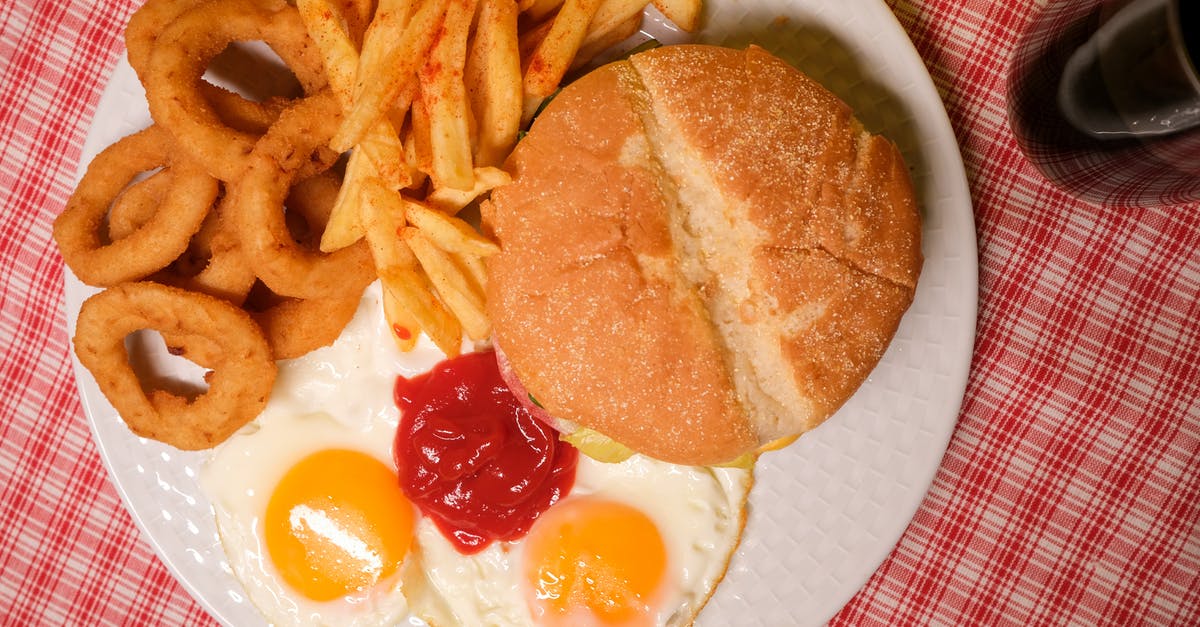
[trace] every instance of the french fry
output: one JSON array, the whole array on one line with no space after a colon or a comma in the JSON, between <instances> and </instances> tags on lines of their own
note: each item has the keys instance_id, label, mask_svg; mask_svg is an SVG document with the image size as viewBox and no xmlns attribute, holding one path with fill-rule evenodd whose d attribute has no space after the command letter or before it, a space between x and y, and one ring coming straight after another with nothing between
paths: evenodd
<instances>
[{"instance_id":1,"label":"french fry","mask_svg":"<svg viewBox=\"0 0 1200 627\"><path fill-rule=\"evenodd\" d=\"M394 267L411 268L416 265L416 259L400 237L401 230L405 227L407 207L401 196L389 189L377 179L368 179L363 184L363 218L365 233L376 268L383 269Z\"/></svg>"},{"instance_id":2,"label":"french fry","mask_svg":"<svg viewBox=\"0 0 1200 627\"><path fill-rule=\"evenodd\" d=\"M698 29L702 9L701 0L654 0L653 3L656 8L675 25L686 32L694 32Z\"/></svg>"},{"instance_id":3,"label":"french fry","mask_svg":"<svg viewBox=\"0 0 1200 627\"><path fill-rule=\"evenodd\" d=\"M481 235L465 221L442 213L415 201L404 199L405 217L408 222L444 250L457 253L486 257L499 251L497 245Z\"/></svg>"},{"instance_id":4,"label":"french fry","mask_svg":"<svg viewBox=\"0 0 1200 627\"><path fill-rule=\"evenodd\" d=\"M601 0L566 0L555 17L550 31L537 47L529 61L523 81L524 101L523 120L528 121L542 101L556 90L587 33L588 26L599 5Z\"/></svg>"},{"instance_id":5,"label":"french fry","mask_svg":"<svg viewBox=\"0 0 1200 627\"><path fill-rule=\"evenodd\" d=\"M352 106L353 91L360 58L349 35L342 28L339 10L328 0L298 0L297 5L301 17L321 56L331 88L345 110ZM381 177L394 189L401 189L412 184L404 163L404 151L398 135L387 119L382 119L371 127L358 147L365 151L376 167L372 175Z\"/></svg>"},{"instance_id":6,"label":"french fry","mask_svg":"<svg viewBox=\"0 0 1200 627\"><path fill-rule=\"evenodd\" d=\"M519 52L522 65L522 75L523 77L533 56L538 47L548 34L553 26L553 18L538 23L519 32L518 37Z\"/></svg>"},{"instance_id":7,"label":"french fry","mask_svg":"<svg viewBox=\"0 0 1200 627\"><path fill-rule=\"evenodd\" d=\"M571 65L572 71L586 65L598 56L637 33L642 23L642 14L640 12L628 18L624 23L620 24L601 34L596 39L585 39Z\"/></svg>"},{"instance_id":8,"label":"french fry","mask_svg":"<svg viewBox=\"0 0 1200 627\"><path fill-rule=\"evenodd\" d=\"M429 114L430 126L431 168L428 172L436 187L451 187L457 189L470 189L473 185L472 154L469 117L470 113L463 77L469 32L477 0L451 0L446 12L442 31L431 51L429 59L419 72L421 97Z\"/></svg>"},{"instance_id":9,"label":"french fry","mask_svg":"<svg viewBox=\"0 0 1200 627\"><path fill-rule=\"evenodd\" d=\"M535 22L540 21L551 15L560 8L564 0L521 0L518 8L521 13L525 15L531 20Z\"/></svg>"},{"instance_id":10,"label":"french fry","mask_svg":"<svg viewBox=\"0 0 1200 627\"><path fill-rule=\"evenodd\" d=\"M515 145L520 127L522 108L522 80L517 32L517 8L514 0L480 0L474 36L467 54L464 81L477 127L474 160L476 166L498 166Z\"/></svg>"},{"instance_id":11,"label":"french fry","mask_svg":"<svg viewBox=\"0 0 1200 627\"><path fill-rule=\"evenodd\" d=\"M462 325L446 308L432 291L427 278L417 268L402 268L395 267L380 270L380 278L384 288L388 291L401 307L408 311L438 348L449 357L455 357L461 353L462 336L463 332Z\"/></svg>"},{"instance_id":12,"label":"french fry","mask_svg":"<svg viewBox=\"0 0 1200 627\"><path fill-rule=\"evenodd\" d=\"M375 176L376 172L371 159L362 151L356 150L350 156L342 184L340 187L320 242L320 250L324 252L332 252L353 244L363 237L365 233L362 217L362 186L364 181Z\"/></svg>"},{"instance_id":13,"label":"french fry","mask_svg":"<svg viewBox=\"0 0 1200 627\"><path fill-rule=\"evenodd\" d=\"M354 106L329 144L334 150L343 152L359 142L366 133L396 102L423 63L438 34L450 0L426 0L406 24L399 24L389 31L372 37L369 29L368 38L382 42L378 63L371 59L371 71L364 69L362 58L356 78ZM386 24L397 24L398 20Z\"/></svg>"},{"instance_id":14,"label":"french fry","mask_svg":"<svg viewBox=\"0 0 1200 627\"><path fill-rule=\"evenodd\" d=\"M334 6L330 0L297 0L296 5L299 14L322 59L330 87L343 107L347 108L352 103L354 83L358 62L358 53L341 23L341 9Z\"/></svg>"},{"instance_id":15,"label":"french fry","mask_svg":"<svg viewBox=\"0 0 1200 627\"><path fill-rule=\"evenodd\" d=\"M482 258L474 255L457 253L451 253L451 255L456 261L473 283L473 289L477 290L479 294L485 294L487 285L486 270L485 264Z\"/></svg>"},{"instance_id":16,"label":"french fry","mask_svg":"<svg viewBox=\"0 0 1200 627\"><path fill-rule=\"evenodd\" d=\"M414 349L418 341L421 330L420 322L400 301L391 289L383 289L383 308L385 317L397 348L402 352L407 352Z\"/></svg>"},{"instance_id":17,"label":"french fry","mask_svg":"<svg viewBox=\"0 0 1200 627\"><path fill-rule=\"evenodd\" d=\"M589 25L584 41L584 45L594 42L612 31L624 26L629 19L635 16L641 17L650 0L602 0L594 16Z\"/></svg>"},{"instance_id":18,"label":"french fry","mask_svg":"<svg viewBox=\"0 0 1200 627\"><path fill-rule=\"evenodd\" d=\"M418 147L418 142L414 128L420 107L417 101L412 108L412 115L408 124L403 127L402 138L406 160L409 165L410 170L409 174L412 181L410 188L418 188L425 184L427 177L424 171L420 166L422 162L422 156ZM424 126L427 130L427 118ZM427 150L428 145L426 141L424 145Z\"/></svg>"},{"instance_id":19,"label":"french fry","mask_svg":"<svg viewBox=\"0 0 1200 627\"><path fill-rule=\"evenodd\" d=\"M476 167L474 171L475 184L471 190L456 190L449 188L436 188L426 197L426 203L443 212L454 215L484 193L511 182L511 176L505 171L495 167Z\"/></svg>"},{"instance_id":20,"label":"french fry","mask_svg":"<svg viewBox=\"0 0 1200 627\"><path fill-rule=\"evenodd\" d=\"M380 0L374 19L366 34L359 62L359 71L376 72L386 75L393 70L385 65L386 61L385 53L397 33L401 31L411 17L414 0ZM418 94L418 82L415 70L402 84L391 107L387 108L384 117L390 121L394 129L401 129L409 108Z\"/></svg>"},{"instance_id":21,"label":"french fry","mask_svg":"<svg viewBox=\"0 0 1200 627\"><path fill-rule=\"evenodd\" d=\"M382 121L369 130L367 134L357 146L368 155L375 169L377 177L383 179L391 189L398 190L411 186L412 182L407 165L403 146L398 133L388 121Z\"/></svg>"},{"instance_id":22,"label":"french fry","mask_svg":"<svg viewBox=\"0 0 1200 627\"><path fill-rule=\"evenodd\" d=\"M473 280L464 273L451 256L441 249L431 240L425 237L420 229L410 227L403 230L403 238L419 261L441 299L462 324L463 329L471 339L478 340L486 339L490 331L490 323L484 310L484 295L473 288Z\"/></svg>"},{"instance_id":23,"label":"french fry","mask_svg":"<svg viewBox=\"0 0 1200 627\"><path fill-rule=\"evenodd\" d=\"M456 356L461 349L462 325L431 291L427 280L418 266L418 260L405 239L400 236L404 230L405 207L400 195L388 189L379 180L369 179L363 184L364 207L367 240L385 290L393 301L392 307L396 320L389 316L389 322L407 329L413 320L447 356Z\"/></svg>"},{"instance_id":24,"label":"french fry","mask_svg":"<svg viewBox=\"0 0 1200 627\"><path fill-rule=\"evenodd\" d=\"M387 39L405 27L411 19L415 0L379 0L369 27L363 38L361 49L362 59L362 67L371 68L381 68L387 45Z\"/></svg>"},{"instance_id":25,"label":"french fry","mask_svg":"<svg viewBox=\"0 0 1200 627\"><path fill-rule=\"evenodd\" d=\"M422 98L416 98L413 103L411 109L411 131L408 138L411 142L411 152L409 159L423 174L428 175L432 168L432 150L430 142L430 118L428 110ZM406 144L406 155L410 150Z\"/></svg>"}]
</instances>

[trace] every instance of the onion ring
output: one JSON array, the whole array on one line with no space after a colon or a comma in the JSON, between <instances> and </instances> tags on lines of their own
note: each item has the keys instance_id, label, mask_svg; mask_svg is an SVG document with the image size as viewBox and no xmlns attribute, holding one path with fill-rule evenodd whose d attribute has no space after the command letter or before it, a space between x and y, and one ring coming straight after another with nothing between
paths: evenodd
<instances>
[{"instance_id":1,"label":"onion ring","mask_svg":"<svg viewBox=\"0 0 1200 627\"><path fill-rule=\"evenodd\" d=\"M148 0L132 14L126 25L124 33L128 62L144 85L149 72L150 60L157 38L179 15L205 2L207 0Z\"/></svg>"},{"instance_id":2,"label":"onion ring","mask_svg":"<svg viewBox=\"0 0 1200 627\"><path fill-rule=\"evenodd\" d=\"M245 300L256 280L255 274L240 249L240 238L230 230L224 218L229 200L227 195L217 206L202 226L186 252L165 272L155 276L155 280L186 289L203 293L239 305Z\"/></svg>"},{"instance_id":3,"label":"onion ring","mask_svg":"<svg viewBox=\"0 0 1200 627\"><path fill-rule=\"evenodd\" d=\"M283 98L272 98L262 102L254 102L202 80L200 87L206 101L210 104L218 119L234 131L259 136L269 128L291 101Z\"/></svg>"},{"instance_id":4,"label":"onion ring","mask_svg":"<svg viewBox=\"0 0 1200 627\"><path fill-rule=\"evenodd\" d=\"M159 34L180 15L206 1L204 0L149 0L131 16L124 33L128 61L145 88L149 73L150 59ZM274 98L261 102L256 102L201 79L198 86L204 98L213 108L220 119L234 129L245 132L261 134L278 116L287 103L286 99Z\"/></svg>"},{"instance_id":5,"label":"onion ring","mask_svg":"<svg viewBox=\"0 0 1200 627\"><path fill-rule=\"evenodd\" d=\"M358 295L377 276L367 243L363 241L330 253L298 243L288 227L285 212L286 199L295 181L305 181L304 171L311 167L327 167L332 161L326 145L341 118L341 110L330 92L324 92L288 109L256 146L241 179L233 187L234 203L228 217L232 227L239 234L243 251L258 277L276 294L298 298L344 298Z\"/></svg>"},{"instance_id":6,"label":"onion ring","mask_svg":"<svg viewBox=\"0 0 1200 627\"><path fill-rule=\"evenodd\" d=\"M125 238L147 223L156 212L166 196L173 182L170 171L160 171L147 178L130 185L112 202L108 215L108 233L109 241L115 241Z\"/></svg>"},{"instance_id":7,"label":"onion ring","mask_svg":"<svg viewBox=\"0 0 1200 627\"><path fill-rule=\"evenodd\" d=\"M293 359L334 343L356 312L360 301L360 295L340 298L306 299L284 298L259 311L250 309L250 315L260 327L269 345L274 359Z\"/></svg>"},{"instance_id":8,"label":"onion ring","mask_svg":"<svg viewBox=\"0 0 1200 627\"><path fill-rule=\"evenodd\" d=\"M200 227L218 193L218 183L193 161L178 155L168 135L156 125L120 140L103 151L92 161L61 215L54 221L53 234L66 264L82 282L95 286L111 286L122 282L141 279L167 266L186 250L191 237ZM171 174L172 182L160 209L143 226L122 239L106 244L104 224L111 203L137 175L164 166Z\"/></svg>"},{"instance_id":9,"label":"onion ring","mask_svg":"<svg viewBox=\"0 0 1200 627\"><path fill-rule=\"evenodd\" d=\"M163 335L163 340L170 354L183 357L196 364L210 370L216 369L223 359L222 347L214 341L206 337L198 335L169 335Z\"/></svg>"},{"instance_id":10,"label":"onion ring","mask_svg":"<svg viewBox=\"0 0 1200 627\"><path fill-rule=\"evenodd\" d=\"M163 285L145 282L121 284L92 296L81 307L73 341L78 359L94 376L102 392L136 435L158 440L185 451L209 448L224 440L260 413L267 401L277 372L265 338L246 312L220 299ZM146 391L130 365L124 339L132 332L149 328L180 341L204 346L211 342L202 359L212 370L206 377L210 389L193 400L161 390Z\"/></svg>"},{"instance_id":11,"label":"onion ring","mask_svg":"<svg viewBox=\"0 0 1200 627\"><path fill-rule=\"evenodd\" d=\"M238 237L224 226L221 216L226 210L227 196L209 213L183 253L166 268L149 276L149 280L208 294L238 305L243 302L257 278L241 253ZM113 204L109 214L109 236L114 241L121 239L142 226L159 210L161 201L171 182L169 171L162 171L128 188Z\"/></svg>"},{"instance_id":12,"label":"onion ring","mask_svg":"<svg viewBox=\"0 0 1200 627\"><path fill-rule=\"evenodd\" d=\"M152 117L172 134L212 175L225 181L234 181L239 177L258 136L225 124L197 87L204 82L203 73L212 59L234 41L264 41L295 73L306 93L314 93L326 86L323 67L296 9L281 0L214 0L197 5L179 14L155 40L145 78L146 95Z\"/></svg>"},{"instance_id":13,"label":"onion ring","mask_svg":"<svg viewBox=\"0 0 1200 627\"><path fill-rule=\"evenodd\" d=\"M337 298L315 298L305 299L282 297L270 292L266 285L260 283L257 292L247 300L246 307L262 329L276 359L292 359L333 343L357 311L364 285L348 296ZM293 187L288 195L286 219L290 233L299 243L315 250L319 245L322 232L328 221L340 184L336 176L327 173L305 180Z\"/></svg>"}]
</instances>

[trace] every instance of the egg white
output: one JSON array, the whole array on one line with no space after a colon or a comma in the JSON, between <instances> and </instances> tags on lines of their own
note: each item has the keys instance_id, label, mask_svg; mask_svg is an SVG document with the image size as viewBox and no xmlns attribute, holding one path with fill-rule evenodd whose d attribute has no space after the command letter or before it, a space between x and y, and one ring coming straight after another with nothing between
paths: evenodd
<instances>
[{"instance_id":1,"label":"egg white","mask_svg":"<svg viewBox=\"0 0 1200 627\"><path fill-rule=\"evenodd\" d=\"M729 560L739 541L744 521L745 501L753 481L750 470L677 466L638 455L618 464L601 463L581 455L573 488L566 500L592 495L628 504L644 512L656 525L666 545L669 590L657 610L654 624L670 626L690 624L724 575ZM416 545L404 570L406 590L414 613L436 625L530 625L534 622L525 600L522 576L523 541L495 543L476 555L462 555L444 538L433 523L426 519L418 524Z\"/></svg>"}]
</instances>

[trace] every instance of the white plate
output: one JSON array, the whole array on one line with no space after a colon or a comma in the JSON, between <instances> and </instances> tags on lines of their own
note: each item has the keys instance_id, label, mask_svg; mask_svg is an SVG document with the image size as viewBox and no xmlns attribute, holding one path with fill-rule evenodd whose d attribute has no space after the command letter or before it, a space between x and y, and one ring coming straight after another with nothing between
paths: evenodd
<instances>
[{"instance_id":1,"label":"white plate","mask_svg":"<svg viewBox=\"0 0 1200 627\"><path fill-rule=\"evenodd\" d=\"M926 259L915 300L887 354L866 383L835 417L785 451L766 455L759 464L746 533L725 580L700 618L701 625L747 624L821 624L839 610L867 580L896 543L918 507L938 467L957 418L973 348L977 297L977 262L972 207L958 148L940 99L923 64L887 6L874 0L710 0L702 41L739 47L754 42L784 57L845 99L869 128L897 142L910 164L924 215L923 246ZM263 622L226 566L210 508L195 481L204 453L185 453L131 435L99 391L91 375L75 363L81 394L101 455L132 516L173 574L214 617L227 624L251 625ZM122 60L103 94L83 151L83 164L109 143L150 123L141 88L131 69ZM66 287L68 322L73 331L80 302L92 292L69 275ZM653 14L646 31L668 43L685 39Z\"/></svg>"}]
</instances>

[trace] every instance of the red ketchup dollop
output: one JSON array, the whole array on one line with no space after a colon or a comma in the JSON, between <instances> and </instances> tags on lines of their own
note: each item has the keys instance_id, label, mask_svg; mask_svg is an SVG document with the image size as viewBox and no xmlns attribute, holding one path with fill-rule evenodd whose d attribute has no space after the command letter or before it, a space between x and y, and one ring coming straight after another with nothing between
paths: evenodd
<instances>
[{"instance_id":1,"label":"red ketchup dollop","mask_svg":"<svg viewBox=\"0 0 1200 627\"><path fill-rule=\"evenodd\" d=\"M501 377L493 351L466 354L440 363L430 371L410 379L398 376L393 395L402 415L393 450L403 491L463 555L477 553L495 540L506 541L522 538L539 515L569 492L574 481L578 450L559 439L556 431L534 417L513 395Z\"/></svg>"}]
</instances>

